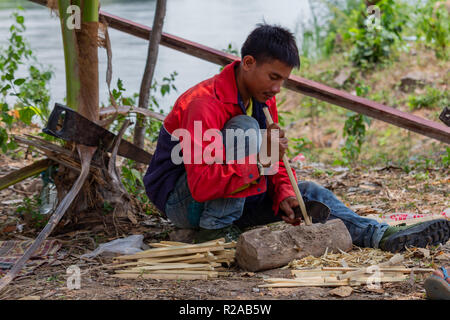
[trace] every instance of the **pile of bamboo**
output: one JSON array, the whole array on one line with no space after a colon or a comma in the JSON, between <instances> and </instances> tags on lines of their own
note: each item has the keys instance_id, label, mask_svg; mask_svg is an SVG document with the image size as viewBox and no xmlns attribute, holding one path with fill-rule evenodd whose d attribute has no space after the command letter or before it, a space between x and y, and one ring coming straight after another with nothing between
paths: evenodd
<instances>
[{"instance_id":1,"label":"pile of bamboo","mask_svg":"<svg viewBox=\"0 0 450 320\"><path fill-rule=\"evenodd\" d=\"M203 280L231 275L222 264L230 265L234 261L236 242L225 243L225 239L219 239L199 244L188 244L179 242L165 241L149 244L153 248L131 255L119 256L114 259L113 264L107 267L116 271L113 277L124 279L164 279L187 280Z\"/></svg>"},{"instance_id":2,"label":"pile of bamboo","mask_svg":"<svg viewBox=\"0 0 450 320\"><path fill-rule=\"evenodd\" d=\"M375 286L385 282L398 282L407 280L409 275L416 273L430 272L434 269L426 268L408 268L401 266L393 266L403 261L403 256L398 254L391 258L389 261L375 265L360 268L352 267L327 267L305 270L292 270L291 273L296 277L292 279L284 278L269 278L264 280L268 283L259 287L275 287L328 286L358 286L362 285Z\"/></svg>"}]
</instances>

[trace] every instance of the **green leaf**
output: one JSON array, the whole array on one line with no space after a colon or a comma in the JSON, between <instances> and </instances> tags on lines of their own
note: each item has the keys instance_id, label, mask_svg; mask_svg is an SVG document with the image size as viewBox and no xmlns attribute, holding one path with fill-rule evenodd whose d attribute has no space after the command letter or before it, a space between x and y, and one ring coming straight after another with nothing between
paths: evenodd
<instances>
[{"instance_id":1,"label":"green leaf","mask_svg":"<svg viewBox=\"0 0 450 320\"><path fill-rule=\"evenodd\" d=\"M10 89L12 87L8 84L4 86L1 90L2 93Z\"/></svg>"},{"instance_id":2,"label":"green leaf","mask_svg":"<svg viewBox=\"0 0 450 320\"><path fill-rule=\"evenodd\" d=\"M16 19L17 23L22 24L24 23L24 17L22 16L17 16Z\"/></svg>"},{"instance_id":3,"label":"green leaf","mask_svg":"<svg viewBox=\"0 0 450 320\"><path fill-rule=\"evenodd\" d=\"M20 120L26 124L29 125L31 125L31 121L33 116L35 115L35 111L30 107L26 107L19 110L19 112Z\"/></svg>"},{"instance_id":4,"label":"green leaf","mask_svg":"<svg viewBox=\"0 0 450 320\"><path fill-rule=\"evenodd\" d=\"M14 81L14 85L20 86L21 85L27 80L23 78L19 78Z\"/></svg>"}]
</instances>

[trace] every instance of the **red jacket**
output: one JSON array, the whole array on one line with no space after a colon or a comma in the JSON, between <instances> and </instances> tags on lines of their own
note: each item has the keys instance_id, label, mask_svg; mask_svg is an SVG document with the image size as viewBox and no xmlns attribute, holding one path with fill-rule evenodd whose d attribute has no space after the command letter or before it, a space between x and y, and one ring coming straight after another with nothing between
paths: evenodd
<instances>
[{"instance_id":1,"label":"red jacket","mask_svg":"<svg viewBox=\"0 0 450 320\"><path fill-rule=\"evenodd\" d=\"M295 195L285 168L283 162L279 162L279 170L277 174L270 176L259 176L255 155L246 158L245 164L205 163L205 159L198 158L194 163L194 151L190 155L183 153L185 163L174 165L170 157L171 150L178 142L172 136L179 137L183 145L189 142L190 150L201 150L201 155L212 141L203 141L202 137L194 137L194 121L200 121L203 133L209 129L221 130L226 122L235 116L245 114L245 109L239 96L235 79L235 68L241 61L235 61L225 67L221 73L196 85L187 91L178 98L172 110L165 119L160 134L156 150L144 179L147 193L151 200L163 211L168 194L174 188L176 180L186 170L188 185L193 198L199 202L220 198L239 198L262 194L268 192L273 201L273 211L277 215L280 202L287 197ZM263 104L253 100L253 114L262 129L266 128L265 118L262 108ZM264 103L268 106L274 122L278 121L275 97ZM184 137L174 134L175 129L185 129L190 133L189 141L183 141ZM253 181L257 182L239 192L232 194L238 188ZM212 155L224 159L224 149L222 153ZM189 156L192 164L185 164Z\"/></svg>"}]
</instances>

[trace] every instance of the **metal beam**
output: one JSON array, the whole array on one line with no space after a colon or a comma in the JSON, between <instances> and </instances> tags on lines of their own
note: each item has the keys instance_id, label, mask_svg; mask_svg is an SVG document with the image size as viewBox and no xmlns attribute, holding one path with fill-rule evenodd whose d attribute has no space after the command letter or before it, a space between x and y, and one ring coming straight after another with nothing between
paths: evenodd
<instances>
[{"instance_id":1,"label":"metal beam","mask_svg":"<svg viewBox=\"0 0 450 320\"><path fill-rule=\"evenodd\" d=\"M420 134L430 137L448 144L450 144L450 128L440 123L425 119L370 100L353 95L344 91L333 88L295 75L291 75L285 84L286 88L314 98L334 104L345 108ZM235 56L167 33L163 33L160 44L165 46L201 59L224 66L239 58ZM105 19L110 27L148 41L151 31L150 27L113 15L100 10L100 15ZM46 0L29 0L31 1L45 5Z\"/></svg>"}]
</instances>

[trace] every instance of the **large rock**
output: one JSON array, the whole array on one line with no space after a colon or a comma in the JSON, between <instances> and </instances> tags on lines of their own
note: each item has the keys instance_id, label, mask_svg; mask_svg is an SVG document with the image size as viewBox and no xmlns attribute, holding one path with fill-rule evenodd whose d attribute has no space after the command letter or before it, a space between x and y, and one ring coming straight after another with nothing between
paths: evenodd
<instances>
[{"instance_id":1,"label":"large rock","mask_svg":"<svg viewBox=\"0 0 450 320\"><path fill-rule=\"evenodd\" d=\"M338 219L328 220L325 224L316 223L310 226L303 225L299 226L293 226L287 225L281 230L271 230L270 227L264 227L251 230L244 233L239 238L236 249L236 261L241 268L251 271L258 271L276 268L283 266L295 259L300 259L310 255L317 257L323 255L327 247L329 252L339 252L338 248L346 252L352 248L352 242L350 234L342 221Z\"/></svg>"},{"instance_id":2,"label":"large rock","mask_svg":"<svg viewBox=\"0 0 450 320\"><path fill-rule=\"evenodd\" d=\"M432 83L430 80L430 75L422 72L416 71L409 73L405 76L401 78L401 82L399 87L401 91L406 92L410 92L414 91L415 88L421 88Z\"/></svg>"}]
</instances>

